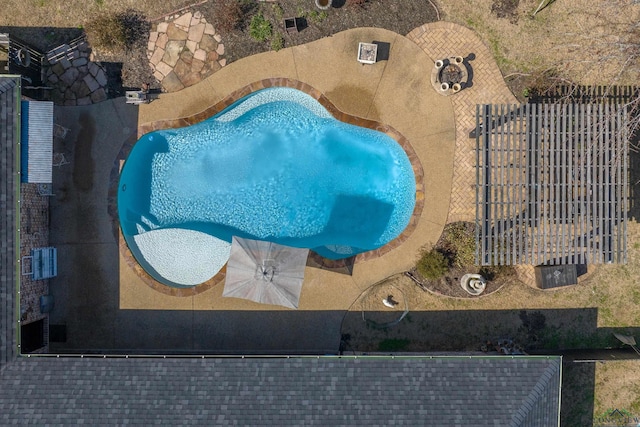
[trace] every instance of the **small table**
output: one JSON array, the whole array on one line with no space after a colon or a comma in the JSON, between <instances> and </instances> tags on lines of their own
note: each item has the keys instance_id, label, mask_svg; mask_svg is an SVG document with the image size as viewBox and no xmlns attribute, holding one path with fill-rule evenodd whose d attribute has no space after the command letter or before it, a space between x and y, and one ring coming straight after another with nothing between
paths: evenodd
<instances>
[{"instance_id":1,"label":"small table","mask_svg":"<svg viewBox=\"0 0 640 427\"><path fill-rule=\"evenodd\" d=\"M378 45L373 43L368 43L360 42L358 49L358 62L365 64L374 64L377 59L377 51Z\"/></svg>"}]
</instances>

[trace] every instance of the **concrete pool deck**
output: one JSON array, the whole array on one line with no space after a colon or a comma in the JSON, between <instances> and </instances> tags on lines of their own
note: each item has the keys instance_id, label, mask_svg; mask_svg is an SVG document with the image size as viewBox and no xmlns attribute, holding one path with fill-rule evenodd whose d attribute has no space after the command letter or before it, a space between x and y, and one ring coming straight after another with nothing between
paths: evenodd
<instances>
[{"instance_id":1,"label":"concrete pool deck","mask_svg":"<svg viewBox=\"0 0 640 427\"><path fill-rule=\"evenodd\" d=\"M149 104L140 107L139 124L194 115L246 86L270 78L291 79L303 82L325 95L334 106L344 113L390 125L408 140L422 164L425 185L424 208L414 231L400 246L377 258L356 263L351 276L314 268L307 268L299 310L347 310L362 291L379 280L411 268L422 245L437 242L446 221L449 207L455 146L455 123L451 98L440 96L432 87L428 76L434 62L417 45L401 35L381 29L363 28L346 31L305 45L257 55L230 64L199 84L176 93L166 94ZM215 310L281 309L222 297L222 286L216 286L200 294L188 297L161 296L147 286L127 271L127 263L121 262L121 290L120 307L135 309L184 309ZM389 60L370 65L363 65L356 61L358 41L383 41L390 44Z\"/></svg>"},{"instance_id":2,"label":"concrete pool deck","mask_svg":"<svg viewBox=\"0 0 640 427\"><path fill-rule=\"evenodd\" d=\"M199 84L176 93L164 94L150 104L137 107L125 104L123 99L110 100L90 107L56 107L56 123L72 129L65 143L55 151L65 151L73 163L54 170L54 196L51 200L51 244L59 249L59 274L51 286L57 306L51 314L51 323L67 325L67 342L51 344L52 352L90 352L249 353L330 353L338 351L342 318L361 293L373 284L413 266L421 246L436 242L446 222L467 219L475 204L473 195L475 141L468 138L469 126L475 126L475 102L513 102L488 48L468 29L440 21L420 27L405 37L382 29L366 28L347 31L309 44L253 56L230 64ZM124 260L110 218L109 193L113 188L112 171L122 160L117 153L136 136L136 127L151 122L194 115L219 101L233 91L259 80L280 77L302 81L323 93L340 111L390 125L408 139L421 161L424 172L425 199L423 212L413 234L400 246L378 258L357 263L351 276L307 267L299 310L294 311L221 296L223 283L189 297L171 296L150 288ZM473 86L451 97L439 96L429 82L434 59L443 53L475 56ZM355 60L358 42L376 40L390 43L389 60L363 66Z\"/></svg>"}]
</instances>

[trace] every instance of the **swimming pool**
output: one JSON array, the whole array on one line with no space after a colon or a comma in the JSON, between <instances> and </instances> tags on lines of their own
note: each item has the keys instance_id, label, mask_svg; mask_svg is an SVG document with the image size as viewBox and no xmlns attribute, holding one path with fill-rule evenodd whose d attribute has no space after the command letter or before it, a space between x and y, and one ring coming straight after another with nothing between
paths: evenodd
<instances>
[{"instance_id":1,"label":"swimming pool","mask_svg":"<svg viewBox=\"0 0 640 427\"><path fill-rule=\"evenodd\" d=\"M311 249L327 258L340 259L380 247L397 237L408 224L415 204L415 177L407 155L395 140L382 133L338 121L311 96L291 88L271 88L254 92L211 118L189 127L151 132L143 136L133 147L121 172L118 194L118 213L124 238L136 259L157 281L174 286L194 286L209 279L227 262L232 235Z\"/></svg>"}]
</instances>

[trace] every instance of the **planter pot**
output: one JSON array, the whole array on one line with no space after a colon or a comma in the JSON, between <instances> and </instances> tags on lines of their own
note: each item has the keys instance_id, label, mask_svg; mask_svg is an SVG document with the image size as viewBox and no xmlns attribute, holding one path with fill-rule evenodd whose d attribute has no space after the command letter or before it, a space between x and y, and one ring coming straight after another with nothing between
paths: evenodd
<instances>
[{"instance_id":1,"label":"planter pot","mask_svg":"<svg viewBox=\"0 0 640 427\"><path fill-rule=\"evenodd\" d=\"M456 92L460 91L462 87L461 86L459 83L455 83L454 85L453 83L452 89L455 93Z\"/></svg>"},{"instance_id":2,"label":"planter pot","mask_svg":"<svg viewBox=\"0 0 640 427\"><path fill-rule=\"evenodd\" d=\"M445 82L441 83L440 87L442 91L446 91L449 90L449 84Z\"/></svg>"},{"instance_id":3,"label":"planter pot","mask_svg":"<svg viewBox=\"0 0 640 427\"><path fill-rule=\"evenodd\" d=\"M330 8L332 5L332 0L315 0L315 3L318 8L322 10L326 10Z\"/></svg>"},{"instance_id":4,"label":"planter pot","mask_svg":"<svg viewBox=\"0 0 640 427\"><path fill-rule=\"evenodd\" d=\"M444 66L444 62L442 60L439 60L435 61L435 68L439 69L443 67Z\"/></svg>"},{"instance_id":5,"label":"planter pot","mask_svg":"<svg viewBox=\"0 0 640 427\"><path fill-rule=\"evenodd\" d=\"M459 56L456 56L454 59L456 64L459 65L463 63L463 58Z\"/></svg>"}]
</instances>

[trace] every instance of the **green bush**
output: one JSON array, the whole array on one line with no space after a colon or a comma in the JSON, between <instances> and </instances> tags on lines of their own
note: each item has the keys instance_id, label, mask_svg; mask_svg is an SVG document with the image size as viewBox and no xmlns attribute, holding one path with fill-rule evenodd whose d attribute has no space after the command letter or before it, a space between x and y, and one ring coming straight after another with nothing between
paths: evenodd
<instances>
[{"instance_id":1,"label":"green bush","mask_svg":"<svg viewBox=\"0 0 640 427\"><path fill-rule=\"evenodd\" d=\"M449 266L447 259L442 253L435 249L428 251L424 251L416 267L418 272L425 278L433 280L440 278L447 273Z\"/></svg>"},{"instance_id":2,"label":"green bush","mask_svg":"<svg viewBox=\"0 0 640 427\"><path fill-rule=\"evenodd\" d=\"M249 28L251 37L258 41L263 42L270 38L272 35L272 27L270 22L265 19L261 12L259 12L252 17Z\"/></svg>"},{"instance_id":3,"label":"green bush","mask_svg":"<svg viewBox=\"0 0 640 427\"><path fill-rule=\"evenodd\" d=\"M275 32L271 41L271 49L274 51L278 51L284 47L284 39L280 33L279 32Z\"/></svg>"},{"instance_id":4,"label":"green bush","mask_svg":"<svg viewBox=\"0 0 640 427\"><path fill-rule=\"evenodd\" d=\"M150 26L146 18L139 12L131 9L124 12L115 13L103 15L88 23L84 26L88 41L94 49L101 50L107 53L117 53L131 48L139 42L147 38Z\"/></svg>"},{"instance_id":5,"label":"green bush","mask_svg":"<svg viewBox=\"0 0 640 427\"><path fill-rule=\"evenodd\" d=\"M451 264L459 268L469 267L475 265L475 250L476 248L475 233L473 226L464 222L457 222L446 225L443 235L442 248L444 252L450 254Z\"/></svg>"}]
</instances>

